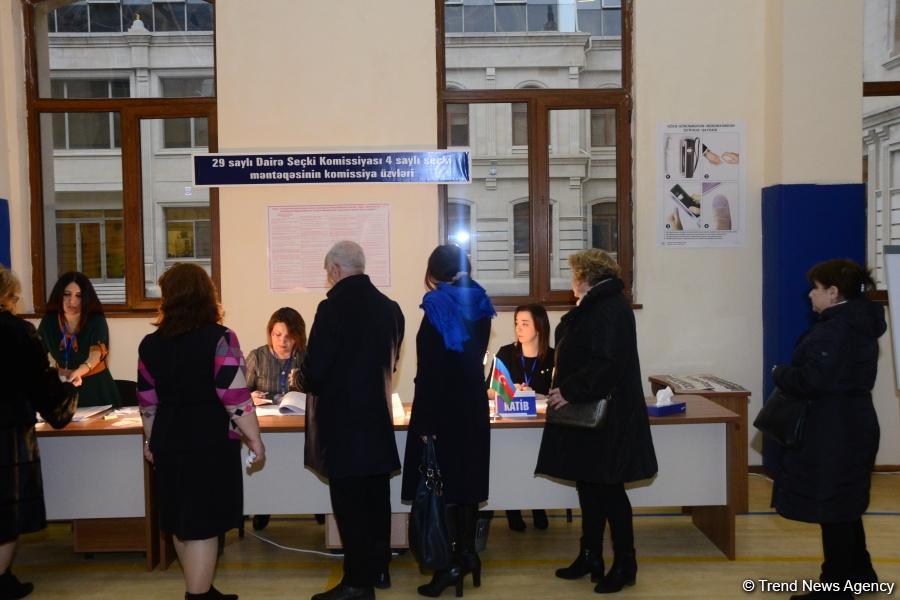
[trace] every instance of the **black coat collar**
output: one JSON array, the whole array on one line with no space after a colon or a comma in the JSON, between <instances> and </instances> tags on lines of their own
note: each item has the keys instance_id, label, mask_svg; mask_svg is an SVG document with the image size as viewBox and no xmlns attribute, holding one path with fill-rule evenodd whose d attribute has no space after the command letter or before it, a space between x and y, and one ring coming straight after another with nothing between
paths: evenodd
<instances>
[{"instance_id":1,"label":"black coat collar","mask_svg":"<svg viewBox=\"0 0 900 600\"><path fill-rule=\"evenodd\" d=\"M325 295L329 298L333 298L340 295L348 293L353 293L363 287L367 287L371 285L370 279L368 275L362 273L343 278L332 287Z\"/></svg>"}]
</instances>

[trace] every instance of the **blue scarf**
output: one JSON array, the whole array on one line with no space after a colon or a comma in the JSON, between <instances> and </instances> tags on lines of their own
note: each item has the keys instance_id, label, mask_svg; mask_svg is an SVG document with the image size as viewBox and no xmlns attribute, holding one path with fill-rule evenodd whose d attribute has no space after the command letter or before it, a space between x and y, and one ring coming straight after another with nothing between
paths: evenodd
<instances>
[{"instance_id":1,"label":"blue scarf","mask_svg":"<svg viewBox=\"0 0 900 600\"><path fill-rule=\"evenodd\" d=\"M447 349L458 352L463 352L463 343L470 338L464 321L476 321L486 317L494 317L496 313L484 289L474 281L468 280L461 285L455 285L439 282L436 289L425 294L421 307L429 321L441 334Z\"/></svg>"}]
</instances>

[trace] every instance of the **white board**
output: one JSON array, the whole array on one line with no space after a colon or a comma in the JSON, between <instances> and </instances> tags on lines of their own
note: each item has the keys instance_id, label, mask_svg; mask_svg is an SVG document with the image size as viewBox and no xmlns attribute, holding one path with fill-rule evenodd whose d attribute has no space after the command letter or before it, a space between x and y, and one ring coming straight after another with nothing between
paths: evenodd
<instances>
[{"instance_id":1,"label":"white board","mask_svg":"<svg viewBox=\"0 0 900 600\"><path fill-rule=\"evenodd\" d=\"M884 250L884 266L888 291L888 298L889 306L894 307L900 306L900 245L885 245ZM894 360L895 388L900 390L900 352L898 352L897 344L900 339L900 320L892 311L890 320L891 328L892 349Z\"/></svg>"}]
</instances>

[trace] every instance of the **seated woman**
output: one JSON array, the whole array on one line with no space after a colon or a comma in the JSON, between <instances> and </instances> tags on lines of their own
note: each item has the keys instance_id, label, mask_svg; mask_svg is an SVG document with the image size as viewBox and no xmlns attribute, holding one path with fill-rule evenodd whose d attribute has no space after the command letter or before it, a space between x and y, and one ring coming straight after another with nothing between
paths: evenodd
<instances>
[{"instance_id":1,"label":"seated woman","mask_svg":"<svg viewBox=\"0 0 900 600\"><path fill-rule=\"evenodd\" d=\"M61 375L77 385L81 384L78 401L79 406L98 406L110 404L117 409L121 403L117 386L107 367L109 348L109 331L100 301L88 277L80 272L67 272L60 276L50 294L46 307L46 313L40 323L38 331L51 356L55 361Z\"/></svg>"},{"instance_id":2,"label":"seated woman","mask_svg":"<svg viewBox=\"0 0 900 600\"><path fill-rule=\"evenodd\" d=\"M552 378L554 349L549 346L550 326L548 315L543 306L536 304L517 306L514 315L516 342L503 346L495 354L509 370L517 390L533 390L539 394L548 395ZM520 510L506 510L509 529L521 532L525 530L526 526ZM544 529L548 527L547 512L541 509L532 510L535 529ZM488 397L494 401L496 394L494 390L488 389Z\"/></svg>"},{"instance_id":3,"label":"seated woman","mask_svg":"<svg viewBox=\"0 0 900 600\"><path fill-rule=\"evenodd\" d=\"M306 332L305 323L299 312L289 307L282 307L272 314L267 325L267 344L252 350L246 358L247 385L255 404L276 403L289 391L300 391L295 376L306 350ZM265 529L270 519L270 515L254 515L253 520L253 529L258 530Z\"/></svg>"}]
</instances>

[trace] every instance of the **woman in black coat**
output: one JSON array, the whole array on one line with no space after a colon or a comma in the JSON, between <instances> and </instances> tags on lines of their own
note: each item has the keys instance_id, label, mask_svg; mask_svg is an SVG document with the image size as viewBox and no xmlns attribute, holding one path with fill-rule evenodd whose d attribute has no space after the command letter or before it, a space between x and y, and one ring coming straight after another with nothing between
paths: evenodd
<instances>
[{"instance_id":1,"label":"woman in black coat","mask_svg":"<svg viewBox=\"0 0 900 600\"><path fill-rule=\"evenodd\" d=\"M773 374L775 384L787 393L810 401L801 447L784 450L777 467L772 501L778 513L789 519L821 524L824 560L820 577L822 582L873 582L878 580L866 549L865 534L861 517L869 504L870 480L879 444L879 427L871 395L876 376L878 353L877 339L886 329L883 307L865 298L864 291L875 287L869 273L853 261L837 259L817 264L806 275L813 288L809 294L813 310L819 314L818 321L798 340L790 364L774 367ZM819 598L816 592L791 598ZM853 597L848 592L827 597Z\"/></svg>"},{"instance_id":2,"label":"woman in black coat","mask_svg":"<svg viewBox=\"0 0 900 600\"><path fill-rule=\"evenodd\" d=\"M576 482L582 516L581 552L570 566L556 571L557 577L577 580L590 572L597 593L614 593L635 582L637 567L635 555L631 506L623 484L653 477L658 469L646 410L638 357L634 316L628 299L623 294L623 281L618 278L619 267L609 255L599 249L588 249L570 256L574 293L579 300L577 306L564 316L556 330L556 372L548 400L548 412L569 403L584 403L599 400L611 394L606 421L600 428L590 429L546 424L535 473ZM604 528L609 521L614 553L614 564L605 576L602 554Z\"/></svg>"},{"instance_id":3,"label":"woman in black coat","mask_svg":"<svg viewBox=\"0 0 900 600\"><path fill-rule=\"evenodd\" d=\"M46 349L33 326L14 314L20 291L19 281L11 271L0 266L0 334L2 353L0 369L5 386L0 402L0 598L23 598L33 591L33 584L20 582L10 571L18 535L42 530L46 524L39 451L35 435L36 409L55 428L66 426L74 411L77 401L73 384L61 382L57 370L49 367Z\"/></svg>"},{"instance_id":4,"label":"woman in black coat","mask_svg":"<svg viewBox=\"0 0 900 600\"><path fill-rule=\"evenodd\" d=\"M468 259L458 246L444 245L436 248L429 258L425 281L430 291L424 295L422 307L426 311L417 335L417 367L414 396L404 460L402 499L410 502L415 496L425 437L435 437L438 462L443 478L451 535L455 540L455 559L450 568L436 572L430 583L417 588L421 596L438 597L446 587L454 585L460 596L464 574L472 573L476 588L480 583L481 563L475 549L475 529L478 504L488 499L490 440L489 406L484 383L483 361L490 333L490 321L495 311L484 289L468 276L470 268Z\"/></svg>"}]
</instances>

